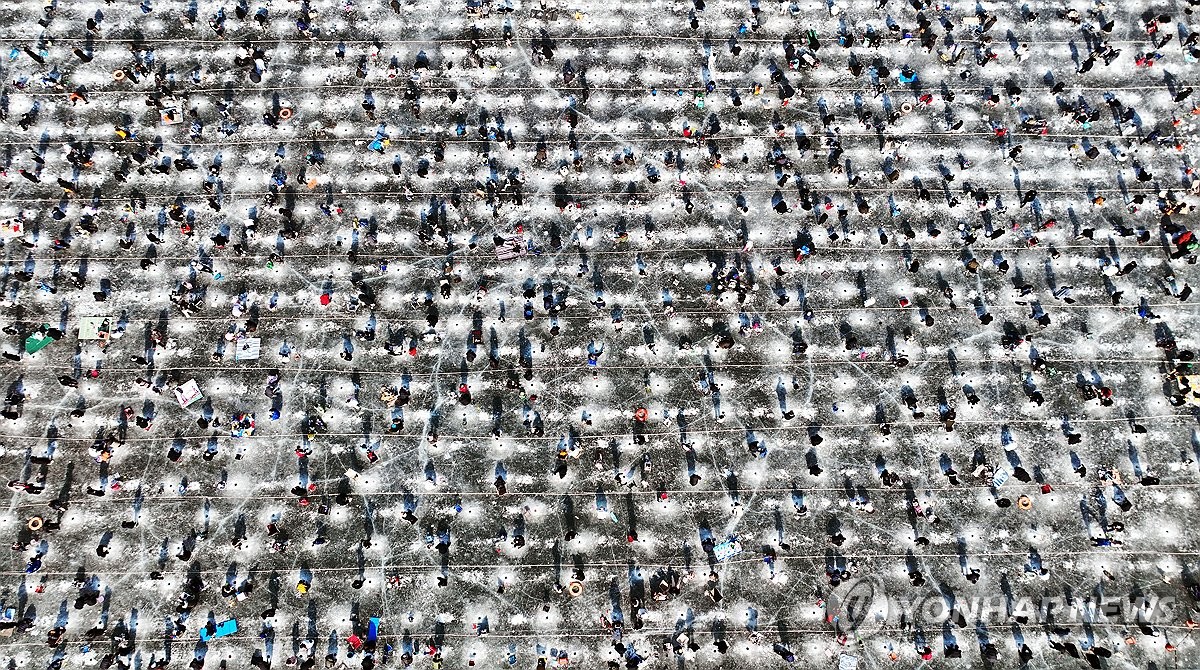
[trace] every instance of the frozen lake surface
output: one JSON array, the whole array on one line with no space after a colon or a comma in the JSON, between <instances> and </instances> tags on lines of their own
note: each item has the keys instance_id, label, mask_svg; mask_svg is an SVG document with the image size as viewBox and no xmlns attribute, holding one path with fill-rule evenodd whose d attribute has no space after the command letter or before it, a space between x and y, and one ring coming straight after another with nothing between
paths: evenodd
<instances>
[{"instance_id":1,"label":"frozen lake surface","mask_svg":"<svg viewBox=\"0 0 1200 670\"><path fill-rule=\"evenodd\" d=\"M1193 629L1200 589L1197 493L1200 451L1196 240L1196 3L688 0L420 1L54 0L0 5L0 209L3 402L0 463L9 491L0 526L10 550L0 569L0 660L5 668L685 668L817 667L1178 668L1200 665Z\"/></svg>"}]
</instances>

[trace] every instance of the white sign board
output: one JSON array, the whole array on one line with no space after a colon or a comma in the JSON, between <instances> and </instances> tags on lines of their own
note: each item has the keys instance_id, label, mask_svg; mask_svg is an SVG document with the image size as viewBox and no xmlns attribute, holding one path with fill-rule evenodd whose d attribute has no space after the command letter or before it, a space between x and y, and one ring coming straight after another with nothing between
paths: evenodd
<instances>
[{"instance_id":1,"label":"white sign board","mask_svg":"<svg viewBox=\"0 0 1200 670\"><path fill-rule=\"evenodd\" d=\"M109 317L82 317L79 322L79 340L95 340L106 339L108 335L108 329Z\"/></svg>"},{"instance_id":2,"label":"white sign board","mask_svg":"<svg viewBox=\"0 0 1200 670\"><path fill-rule=\"evenodd\" d=\"M160 120L163 125L176 125L184 122L184 117L179 104L176 100L168 98L163 100L162 106L160 109Z\"/></svg>"},{"instance_id":3,"label":"white sign board","mask_svg":"<svg viewBox=\"0 0 1200 670\"><path fill-rule=\"evenodd\" d=\"M178 402L182 408L186 408L203 397L200 388L195 380L191 379L175 389L174 392Z\"/></svg>"},{"instance_id":4,"label":"white sign board","mask_svg":"<svg viewBox=\"0 0 1200 670\"><path fill-rule=\"evenodd\" d=\"M260 338L254 338L246 337L236 341L235 345L234 358L235 361L244 361L257 360L260 355L260 350L261 342Z\"/></svg>"}]
</instances>

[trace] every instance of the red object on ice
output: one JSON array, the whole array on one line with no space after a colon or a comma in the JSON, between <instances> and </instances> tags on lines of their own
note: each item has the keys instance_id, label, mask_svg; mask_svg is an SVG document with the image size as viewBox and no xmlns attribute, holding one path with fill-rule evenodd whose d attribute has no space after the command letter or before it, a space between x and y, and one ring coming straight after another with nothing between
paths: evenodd
<instances>
[{"instance_id":1,"label":"red object on ice","mask_svg":"<svg viewBox=\"0 0 1200 670\"><path fill-rule=\"evenodd\" d=\"M327 294L322 294L320 298L320 303L324 306L328 306L331 302L331 295Z\"/></svg>"},{"instance_id":2,"label":"red object on ice","mask_svg":"<svg viewBox=\"0 0 1200 670\"><path fill-rule=\"evenodd\" d=\"M363 641L356 634L352 634L347 640L350 646L356 651L360 650L363 645Z\"/></svg>"}]
</instances>

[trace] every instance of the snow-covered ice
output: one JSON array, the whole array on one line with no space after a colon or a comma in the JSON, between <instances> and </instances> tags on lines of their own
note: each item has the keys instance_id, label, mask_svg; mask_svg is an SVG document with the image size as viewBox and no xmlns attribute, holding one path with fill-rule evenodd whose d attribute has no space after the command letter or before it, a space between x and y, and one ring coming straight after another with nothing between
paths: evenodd
<instances>
[{"instance_id":1,"label":"snow-covered ice","mask_svg":"<svg viewBox=\"0 0 1200 670\"><path fill-rule=\"evenodd\" d=\"M0 572L0 656L8 667L844 667L1165 667L1200 666L1192 630L1200 597L1196 340L1196 127L1194 3L696 0L605 3L590 0L47 1L0 5L0 185L3 410L0 459L11 493L0 524L12 547Z\"/></svg>"}]
</instances>

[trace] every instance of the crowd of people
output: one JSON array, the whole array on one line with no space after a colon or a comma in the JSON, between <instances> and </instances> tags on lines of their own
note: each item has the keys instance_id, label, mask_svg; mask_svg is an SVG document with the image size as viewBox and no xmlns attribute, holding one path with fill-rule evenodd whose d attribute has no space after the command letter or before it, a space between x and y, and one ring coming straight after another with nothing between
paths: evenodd
<instances>
[{"instance_id":1,"label":"crowd of people","mask_svg":"<svg viewBox=\"0 0 1200 670\"><path fill-rule=\"evenodd\" d=\"M297 2L107 2L0 8L8 52L0 101L4 401L0 421L14 568L0 576L0 646L28 667L356 667L476 665L631 668L668 663L832 663L865 656L912 664L966 656L986 664L1072 657L1102 668L1114 655L1140 667L1190 661L1200 583L1186 536L1197 479L1193 314L1196 101L1189 77L1200 54L1191 1L1168 7L1076 2L983 7L916 0L677 2L669 9L549 0L437 3ZM1015 601L1053 590L1087 613L1116 598L1168 598L1178 606L1107 619L1013 615ZM895 612L871 624L848 598L867 575L905 597L931 593L950 615L938 623ZM1000 620L968 619L962 604L1001 593L1009 609Z\"/></svg>"}]
</instances>

